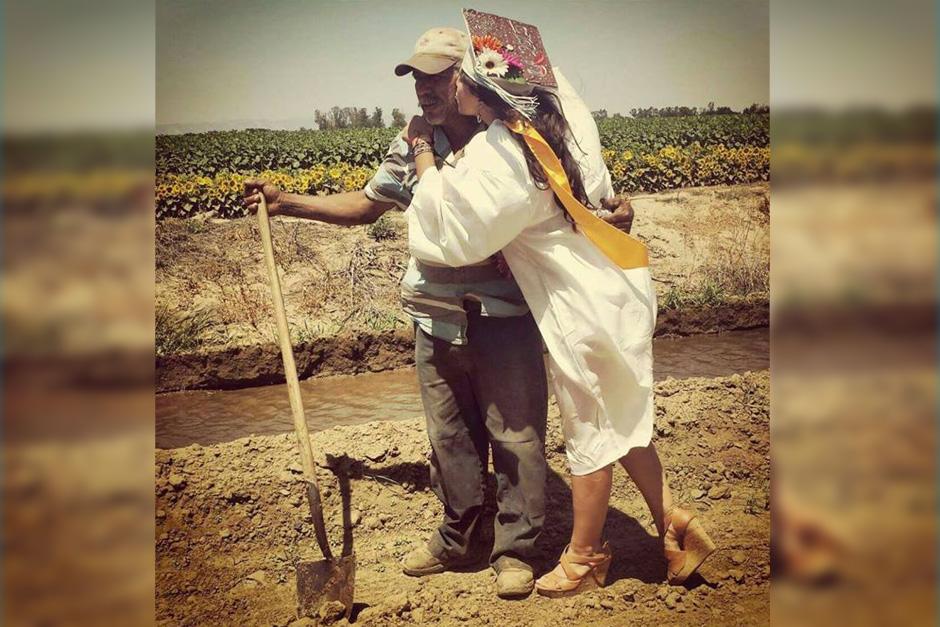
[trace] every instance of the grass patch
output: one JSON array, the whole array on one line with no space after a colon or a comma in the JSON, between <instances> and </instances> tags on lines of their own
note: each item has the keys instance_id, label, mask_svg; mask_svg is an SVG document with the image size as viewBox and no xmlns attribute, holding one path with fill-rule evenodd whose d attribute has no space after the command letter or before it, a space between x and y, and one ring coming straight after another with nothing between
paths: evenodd
<instances>
[{"instance_id":1,"label":"grass patch","mask_svg":"<svg viewBox=\"0 0 940 627\"><path fill-rule=\"evenodd\" d=\"M166 305L158 305L155 312L155 349L158 356L190 352L194 351L202 345L203 335L212 325L212 316L208 311L198 310L191 312L177 313L171 312Z\"/></svg>"},{"instance_id":2,"label":"grass patch","mask_svg":"<svg viewBox=\"0 0 940 627\"><path fill-rule=\"evenodd\" d=\"M750 230L744 229L740 238L731 238L732 243L721 248L718 252L717 258L701 269L702 281L704 285L714 285L716 289L722 293L738 296L746 296L750 294L769 291L769 264L760 256L748 254L750 238L754 235Z\"/></svg>"},{"instance_id":3,"label":"grass patch","mask_svg":"<svg viewBox=\"0 0 940 627\"><path fill-rule=\"evenodd\" d=\"M383 331L395 329L402 322L393 312L383 311L374 308L370 308L362 314L365 325L370 329L374 331Z\"/></svg>"},{"instance_id":4,"label":"grass patch","mask_svg":"<svg viewBox=\"0 0 940 627\"><path fill-rule=\"evenodd\" d=\"M660 299L663 309L681 309L687 307L713 306L741 297L769 293L769 265L768 236L765 228L755 219L745 216L713 212L711 220L713 242L712 253L704 263L694 264L690 267L689 274L680 282L672 285ZM769 203L765 195L762 199L769 214Z\"/></svg>"},{"instance_id":5,"label":"grass patch","mask_svg":"<svg viewBox=\"0 0 940 627\"><path fill-rule=\"evenodd\" d=\"M400 233L398 227L387 214L383 214L377 221L367 227L367 233L372 240L376 241L391 240L395 240L400 237Z\"/></svg>"},{"instance_id":6,"label":"grass patch","mask_svg":"<svg viewBox=\"0 0 940 627\"><path fill-rule=\"evenodd\" d=\"M680 309L692 307L714 306L727 300L727 295L722 289L720 285L710 281L704 281L693 285L672 285L669 290L660 300L663 309Z\"/></svg>"},{"instance_id":7,"label":"grass patch","mask_svg":"<svg viewBox=\"0 0 940 627\"><path fill-rule=\"evenodd\" d=\"M208 231L210 227L207 219L203 217L195 217L184 220L184 225L187 232L191 234L200 234Z\"/></svg>"},{"instance_id":8,"label":"grass patch","mask_svg":"<svg viewBox=\"0 0 940 627\"><path fill-rule=\"evenodd\" d=\"M300 324L294 325L289 325L292 345L297 346L313 343L317 339L334 335L340 330L340 325L332 321L309 321L305 318Z\"/></svg>"}]
</instances>

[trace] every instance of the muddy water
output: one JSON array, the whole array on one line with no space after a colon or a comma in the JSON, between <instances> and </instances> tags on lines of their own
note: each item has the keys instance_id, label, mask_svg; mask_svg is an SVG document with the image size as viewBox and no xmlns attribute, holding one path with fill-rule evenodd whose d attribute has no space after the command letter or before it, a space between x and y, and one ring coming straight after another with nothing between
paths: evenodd
<instances>
[{"instance_id":1,"label":"muddy water","mask_svg":"<svg viewBox=\"0 0 940 627\"><path fill-rule=\"evenodd\" d=\"M179 392L156 395L156 445L160 448L175 448L195 443L206 445L227 441L253 434L273 434L291 431L293 427L286 385L274 385L237 390ZM363 423L378 420L406 419L421 415L423 411L414 370L407 369L373 374L309 379L300 383L310 431L323 430L334 426ZM655 379L726 376L738 372L767 369L769 365L769 331L765 328L682 338L662 338L654 341Z\"/></svg>"}]
</instances>

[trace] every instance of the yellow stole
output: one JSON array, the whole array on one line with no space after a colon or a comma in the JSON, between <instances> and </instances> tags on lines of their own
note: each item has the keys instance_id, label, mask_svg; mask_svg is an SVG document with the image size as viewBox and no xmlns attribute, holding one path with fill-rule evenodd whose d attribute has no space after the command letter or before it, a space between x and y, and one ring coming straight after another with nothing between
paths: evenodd
<instances>
[{"instance_id":1,"label":"yellow stole","mask_svg":"<svg viewBox=\"0 0 940 627\"><path fill-rule=\"evenodd\" d=\"M582 231L606 256L623 269L641 268L649 265L647 248L642 242L617 228L598 217L574 197L569 182L559 159L543 137L532 125L521 122L506 124L510 130L522 136L545 171L549 185Z\"/></svg>"}]
</instances>

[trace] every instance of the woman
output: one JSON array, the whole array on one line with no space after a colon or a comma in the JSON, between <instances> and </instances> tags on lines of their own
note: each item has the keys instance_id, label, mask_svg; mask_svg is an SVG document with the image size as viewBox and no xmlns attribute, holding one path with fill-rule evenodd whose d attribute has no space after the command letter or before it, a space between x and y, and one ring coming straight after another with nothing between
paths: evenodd
<instances>
[{"instance_id":1,"label":"woman","mask_svg":"<svg viewBox=\"0 0 940 627\"><path fill-rule=\"evenodd\" d=\"M467 17L474 43L463 64L456 95L460 113L477 117L488 126L466 146L461 161L437 171L430 146L431 127L417 117L405 131L414 153L419 181L409 213L409 244L414 257L429 264L464 266L501 252L528 302L547 347L553 384L561 414L571 477L574 519L570 540L556 568L535 582L538 593L551 597L572 595L604 584L612 556L602 537L612 484L612 463L621 463L645 498L663 542L670 583L682 583L715 548L697 519L673 505L656 450L651 442L654 415L651 342L656 312L655 295L647 268L622 269L603 253L573 222L571 214L549 186L546 170L522 136L510 130L535 129L559 159L574 198L588 206L609 192L609 175L584 177L582 155L562 114L557 89L540 87L512 50L532 49L532 42L504 43L516 32L531 32L533 27L500 29L500 38L492 35L494 15L486 18L490 32L473 32L476 21ZM548 61L544 54L527 57ZM502 64L493 54L504 54Z\"/></svg>"}]
</instances>

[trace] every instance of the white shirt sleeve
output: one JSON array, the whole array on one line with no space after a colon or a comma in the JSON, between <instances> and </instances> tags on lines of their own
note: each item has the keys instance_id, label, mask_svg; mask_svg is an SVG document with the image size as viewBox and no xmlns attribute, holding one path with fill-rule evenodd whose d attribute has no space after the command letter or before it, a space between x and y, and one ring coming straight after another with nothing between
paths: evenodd
<instances>
[{"instance_id":1,"label":"white shirt sleeve","mask_svg":"<svg viewBox=\"0 0 940 627\"><path fill-rule=\"evenodd\" d=\"M569 151L578 162L586 192L592 204L596 207L600 207L600 200L614 195L610 174L603 160L598 128L587 104L583 101L558 67L552 67L558 85L557 91L563 112L574 139L568 143Z\"/></svg>"},{"instance_id":2,"label":"white shirt sleeve","mask_svg":"<svg viewBox=\"0 0 940 627\"><path fill-rule=\"evenodd\" d=\"M529 224L533 211L532 193L535 188L530 181L521 149L510 136L508 129L491 127L484 136L477 136L467 148L465 155L453 168L445 166L443 170L429 169L422 175L407 213L410 251L415 258L429 263L456 267L479 263L505 247Z\"/></svg>"}]
</instances>

